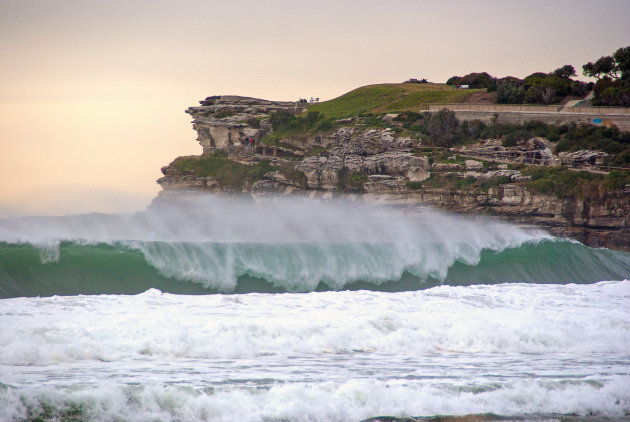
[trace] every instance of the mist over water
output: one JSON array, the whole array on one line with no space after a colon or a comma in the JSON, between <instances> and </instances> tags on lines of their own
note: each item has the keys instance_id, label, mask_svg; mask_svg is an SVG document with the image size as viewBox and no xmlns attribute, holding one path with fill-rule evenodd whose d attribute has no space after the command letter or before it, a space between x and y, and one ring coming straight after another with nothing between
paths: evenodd
<instances>
[{"instance_id":1,"label":"mist over water","mask_svg":"<svg viewBox=\"0 0 630 422\"><path fill-rule=\"evenodd\" d=\"M125 240L175 242L258 242L265 243L298 242L406 242L412 241L439 242L448 245L482 245L496 248L519 244L528 240L550 238L541 231L523 230L515 226L494 221L453 216L428 208L421 212L376 205L358 200L331 200L284 196L259 198L213 195L192 194L179 196L177 201L155 201L144 211L133 214L87 214L62 217L31 217L0 220L0 240L11 243L20 242L35 243L54 240L63 240L93 242L111 242Z\"/></svg>"}]
</instances>

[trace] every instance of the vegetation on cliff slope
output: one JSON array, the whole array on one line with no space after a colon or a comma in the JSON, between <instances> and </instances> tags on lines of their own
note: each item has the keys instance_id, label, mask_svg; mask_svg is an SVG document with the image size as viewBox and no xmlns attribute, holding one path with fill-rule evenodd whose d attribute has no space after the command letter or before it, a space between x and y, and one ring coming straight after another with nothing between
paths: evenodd
<instances>
[{"instance_id":1,"label":"vegetation on cliff slope","mask_svg":"<svg viewBox=\"0 0 630 422\"><path fill-rule=\"evenodd\" d=\"M480 121L459 121L453 112L448 110L443 110L433 113L426 113L404 112L393 120L405 130L405 135L423 139L429 145L441 147L449 147L471 143L484 139L503 139L503 147L515 146L520 142L536 137L542 137L556 144L555 153L566 152L572 152L586 149L606 152L610 156L605 163L610 166L621 167L630 167L630 132L621 132L614 126L609 128L591 125L579 125L574 123L560 125L548 124L538 121L532 121L522 124L501 124L494 122L488 125Z\"/></svg>"},{"instance_id":2,"label":"vegetation on cliff slope","mask_svg":"<svg viewBox=\"0 0 630 422\"><path fill-rule=\"evenodd\" d=\"M344 166L337 173L338 181L336 186L339 192L363 192L363 183L367 182L368 179L366 174L358 172L351 172L348 168Z\"/></svg>"},{"instance_id":3,"label":"vegetation on cliff slope","mask_svg":"<svg viewBox=\"0 0 630 422\"><path fill-rule=\"evenodd\" d=\"M339 126L333 121L317 111L310 110L300 116L296 116L286 111L278 111L270 116L270 123L274 132L265 135L261 142L268 145L272 145L284 147L291 149L291 146L282 142L281 139L298 135L303 136L312 135L318 132L329 131Z\"/></svg>"},{"instance_id":4,"label":"vegetation on cliff slope","mask_svg":"<svg viewBox=\"0 0 630 422\"><path fill-rule=\"evenodd\" d=\"M190 174L196 177L212 177L217 179L221 186L236 188L242 188L246 183L250 185L259 180L267 173L276 170L276 167L265 161L252 165L244 165L233 161L227 158L227 153L220 151L215 151L214 153L193 157L180 157L174 161L173 166L176 170L186 174Z\"/></svg>"},{"instance_id":5,"label":"vegetation on cliff slope","mask_svg":"<svg viewBox=\"0 0 630 422\"><path fill-rule=\"evenodd\" d=\"M621 172L617 171L609 173L608 175L596 174L584 171L573 171L565 167L538 167L530 166L521 170L522 173L531 177L531 180L525 183L526 187L533 191L548 194L553 194L560 198L567 196L588 197L596 199L600 198L606 192L612 190L621 189L626 184L630 184L630 174L626 172Z\"/></svg>"},{"instance_id":6,"label":"vegetation on cliff slope","mask_svg":"<svg viewBox=\"0 0 630 422\"><path fill-rule=\"evenodd\" d=\"M524 185L529 191L550 195L554 195L559 198L569 197L590 198L598 200L609 192L624 189L625 185L630 185L630 172L614 170L607 175L592 173L585 171L575 171L565 167L545 167L520 165L519 169L523 175L531 177L531 180L515 183ZM472 177L460 178L447 177L439 173L433 173L430 178L420 182L407 182L406 187L412 190L417 190L426 188L449 189L482 193L487 193L491 187L515 182L511 181L509 177L502 176L487 178L477 178Z\"/></svg>"}]
</instances>

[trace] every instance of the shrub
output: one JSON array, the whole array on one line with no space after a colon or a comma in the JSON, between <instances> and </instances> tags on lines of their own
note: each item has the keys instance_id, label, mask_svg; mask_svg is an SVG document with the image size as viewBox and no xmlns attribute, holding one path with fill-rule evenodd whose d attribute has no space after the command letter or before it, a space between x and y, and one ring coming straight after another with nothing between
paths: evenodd
<instances>
[{"instance_id":1,"label":"shrub","mask_svg":"<svg viewBox=\"0 0 630 422\"><path fill-rule=\"evenodd\" d=\"M550 125L548 126L547 126L545 135L544 135L549 141L553 142L557 142L560 138L560 134L558 126Z\"/></svg>"},{"instance_id":2,"label":"shrub","mask_svg":"<svg viewBox=\"0 0 630 422\"><path fill-rule=\"evenodd\" d=\"M507 135L502 142L502 146L507 147L513 147L532 138L532 134L526 130L522 130L517 132Z\"/></svg>"},{"instance_id":3,"label":"shrub","mask_svg":"<svg viewBox=\"0 0 630 422\"><path fill-rule=\"evenodd\" d=\"M322 119L316 127L316 130L319 132L329 131L333 129L335 126L333 122L329 119Z\"/></svg>"},{"instance_id":4,"label":"shrub","mask_svg":"<svg viewBox=\"0 0 630 422\"><path fill-rule=\"evenodd\" d=\"M276 170L276 167L265 161L250 166L237 163L228 159L226 153L222 151L216 151L215 153L203 155L198 157L186 157L178 159L173 163L174 167L181 172L190 173L197 177L213 177L217 179L222 186L228 186L234 188L241 188L246 182L251 184L260 179L267 173Z\"/></svg>"},{"instance_id":5,"label":"shrub","mask_svg":"<svg viewBox=\"0 0 630 422\"><path fill-rule=\"evenodd\" d=\"M508 83L502 83L497 85L497 103L514 104L519 104L523 103L524 96L524 92L523 88L514 83L506 82Z\"/></svg>"},{"instance_id":6,"label":"shrub","mask_svg":"<svg viewBox=\"0 0 630 422\"><path fill-rule=\"evenodd\" d=\"M533 120L534 121L529 121L524 124L525 128L536 136L540 136L541 137L546 135L548 128L548 127L544 122Z\"/></svg>"},{"instance_id":7,"label":"shrub","mask_svg":"<svg viewBox=\"0 0 630 422\"><path fill-rule=\"evenodd\" d=\"M337 186L338 191L343 192L363 192L363 185L367 180L367 175L360 173L352 172L345 166L337 172L338 179Z\"/></svg>"},{"instance_id":8,"label":"shrub","mask_svg":"<svg viewBox=\"0 0 630 422\"><path fill-rule=\"evenodd\" d=\"M308 111L305 115L295 116L288 112L281 110L271 115L270 122L274 132L279 133L283 135L287 135L317 131L325 131L333 129L336 125L330 120L325 118L324 115L316 111Z\"/></svg>"},{"instance_id":9,"label":"shrub","mask_svg":"<svg viewBox=\"0 0 630 422\"><path fill-rule=\"evenodd\" d=\"M622 152L617 155L610 160L607 164L611 166L624 167L630 167L630 148L627 148Z\"/></svg>"},{"instance_id":10,"label":"shrub","mask_svg":"<svg viewBox=\"0 0 630 422\"><path fill-rule=\"evenodd\" d=\"M627 171L613 170L606 177L604 183L604 187L609 190L619 190L623 189L626 185L630 185L630 172Z\"/></svg>"},{"instance_id":11,"label":"shrub","mask_svg":"<svg viewBox=\"0 0 630 422\"><path fill-rule=\"evenodd\" d=\"M599 184L604 179L602 175L582 171L580 172L572 171L564 167L530 167L522 171L525 174L530 175L532 180L525 185L532 190L544 193L554 193L559 199L568 196L584 196L599 195Z\"/></svg>"},{"instance_id":12,"label":"shrub","mask_svg":"<svg viewBox=\"0 0 630 422\"><path fill-rule=\"evenodd\" d=\"M289 112L282 110L275 113L271 114L270 119L270 123L274 131L280 131L289 129L290 125L297 118Z\"/></svg>"},{"instance_id":13,"label":"shrub","mask_svg":"<svg viewBox=\"0 0 630 422\"><path fill-rule=\"evenodd\" d=\"M219 118L223 118L230 117L236 114L234 111L228 109L224 109L215 114L215 117Z\"/></svg>"},{"instance_id":14,"label":"shrub","mask_svg":"<svg viewBox=\"0 0 630 422\"><path fill-rule=\"evenodd\" d=\"M436 146L445 147L449 147L453 145L457 129L459 123L453 111L452 111L445 108L432 114L427 125L427 131Z\"/></svg>"},{"instance_id":15,"label":"shrub","mask_svg":"<svg viewBox=\"0 0 630 422\"><path fill-rule=\"evenodd\" d=\"M472 89L488 88L496 84L496 78L493 77L486 72L480 73L471 73L466 75L462 77L454 76L448 79L446 82L447 85L468 85Z\"/></svg>"},{"instance_id":16,"label":"shrub","mask_svg":"<svg viewBox=\"0 0 630 422\"><path fill-rule=\"evenodd\" d=\"M465 178L456 180L454 184L455 189L461 189L472 186L475 182L477 180L473 177L470 176Z\"/></svg>"},{"instance_id":17,"label":"shrub","mask_svg":"<svg viewBox=\"0 0 630 422\"><path fill-rule=\"evenodd\" d=\"M480 190L487 192L491 187L498 186L504 184L510 183L512 179L508 176L501 176L499 177L495 177L488 179L483 180L480 184Z\"/></svg>"},{"instance_id":18,"label":"shrub","mask_svg":"<svg viewBox=\"0 0 630 422\"><path fill-rule=\"evenodd\" d=\"M318 156L322 154L322 153L326 151L326 149L322 147L316 146L311 149L311 156Z\"/></svg>"}]
</instances>

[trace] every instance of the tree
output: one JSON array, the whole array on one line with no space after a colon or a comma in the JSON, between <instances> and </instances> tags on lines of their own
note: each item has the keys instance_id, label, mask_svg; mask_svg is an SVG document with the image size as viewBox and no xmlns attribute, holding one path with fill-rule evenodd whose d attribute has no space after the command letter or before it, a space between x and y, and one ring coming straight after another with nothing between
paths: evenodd
<instances>
[{"instance_id":1,"label":"tree","mask_svg":"<svg viewBox=\"0 0 630 422\"><path fill-rule=\"evenodd\" d=\"M466 75L462 77L456 76L449 78L446 82L447 85L468 85L472 89L477 89L488 88L492 86L496 83L496 78L495 78L486 72L477 73L475 72Z\"/></svg>"},{"instance_id":2,"label":"tree","mask_svg":"<svg viewBox=\"0 0 630 422\"><path fill-rule=\"evenodd\" d=\"M557 69L552 72L553 75L564 79L568 79L573 76L577 76L575 69L572 65L566 65L559 68Z\"/></svg>"},{"instance_id":3,"label":"tree","mask_svg":"<svg viewBox=\"0 0 630 422\"><path fill-rule=\"evenodd\" d=\"M605 76L608 76L614 79L618 79L617 70L617 64L612 56L603 56L594 63L590 62L584 65L583 66L583 73L585 76L598 78L598 80Z\"/></svg>"},{"instance_id":4,"label":"tree","mask_svg":"<svg viewBox=\"0 0 630 422\"><path fill-rule=\"evenodd\" d=\"M522 104L524 97L524 89L516 84L508 82L506 83L502 83L497 86L497 103L516 104Z\"/></svg>"},{"instance_id":5,"label":"tree","mask_svg":"<svg viewBox=\"0 0 630 422\"><path fill-rule=\"evenodd\" d=\"M445 108L444 108L439 111L432 114L427 125L427 131L436 146L447 147L452 146L457 132L458 122L454 112Z\"/></svg>"},{"instance_id":6,"label":"tree","mask_svg":"<svg viewBox=\"0 0 630 422\"><path fill-rule=\"evenodd\" d=\"M630 106L630 46L617 49L612 56L603 56L594 63L590 62L583 66L584 75L598 79L593 88L594 94L593 105L602 106Z\"/></svg>"},{"instance_id":7,"label":"tree","mask_svg":"<svg viewBox=\"0 0 630 422\"><path fill-rule=\"evenodd\" d=\"M292 122L296 119L294 115L284 110L280 110L275 113L271 114L270 118L270 122L274 131L284 130L288 129Z\"/></svg>"},{"instance_id":8,"label":"tree","mask_svg":"<svg viewBox=\"0 0 630 422\"><path fill-rule=\"evenodd\" d=\"M553 102L556 91L553 87L545 87L543 93L542 91L541 97L543 104L548 105L552 103Z\"/></svg>"},{"instance_id":9,"label":"tree","mask_svg":"<svg viewBox=\"0 0 630 422\"><path fill-rule=\"evenodd\" d=\"M620 48L612 55L616 63L618 71L621 73L620 79L626 79L630 78L630 46L626 47Z\"/></svg>"}]
</instances>

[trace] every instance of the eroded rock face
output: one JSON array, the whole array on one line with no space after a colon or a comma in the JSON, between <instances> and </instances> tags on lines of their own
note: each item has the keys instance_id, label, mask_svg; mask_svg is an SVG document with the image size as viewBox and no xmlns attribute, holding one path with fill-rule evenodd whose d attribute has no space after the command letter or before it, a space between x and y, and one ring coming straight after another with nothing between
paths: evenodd
<instances>
[{"instance_id":1,"label":"eroded rock face","mask_svg":"<svg viewBox=\"0 0 630 422\"><path fill-rule=\"evenodd\" d=\"M304 109L294 102L281 102L236 96L213 96L201 101L201 106L189 108L185 111L193 117L193 127L198 133L197 141L201 144L205 153L220 148L243 145L250 138L254 138L256 144L267 133L271 130L268 120L270 114L280 111L285 111L298 114Z\"/></svg>"},{"instance_id":2,"label":"eroded rock face","mask_svg":"<svg viewBox=\"0 0 630 422\"><path fill-rule=\"evenodd\" d=\"M451 171L458 171L462 170L462 166L458 164L454 163L434 163L431 167L432 171L440 172Z\"/></svg>"},{"instance_id":3,"label":"eroded rock face","mask_svg":"<svg viewBox=\"0 0 630 422\"><path fill-rule=\"evenodd\" d=\"M573 152L561 152L558 156L562 163L562 164L573 165L602 165L608 156L606 152L587 150L581 150Z\"/></svg>"},{"instance_id":4,"label":"eroded rock face","mask_svg":"<svg viewBox=\"0 0 630 422\"><path fill-rule=\"evenodd\" d=\"M375 129L370 129L359 132L349 127L340 129L323 141L328 145L321 145L329 148L330 154L343 156L346 155L353 155L366 156L378 154L393 150L408 150L421 145L420 141L412 138L404 137L396 137L394 131L390 129L379 130Z\"/></svg>"},{"instance_id":5,"label":"eroded rock face","mask_svg":"<svg viewBox=\"0 0 630 422\"><path fill-rule=\"evenodd\" d=\"M344 166L352 173L362 173L368 175L376 175L399 176L407 177L409 181L423 181L431 175L425 170L429 168L428 160L423 157L417 157L410 153L402 152L386 152L365 157L355 154L350 154L343 157L339 155L308 157L295 166L296 170L301 171L307 178L309 188L331 190L335 188L338 181L338 173Z\"/></svg>"},{"instance_id":6,"label":"eroded rock face","mask_svg":"<svg viewBox=\"0 0 630 422\"><path fill-rule=\"evenodd\" d=\"M475 160L465 160L465 166L466 170L478 171L483 169L483 163L479 161Z\"/></svg>"},{"instance_id":7,"label":"eroded rock face","mask_svg":"<svg viewBox=\"0 0 630 422\"><path fill-rule=\"evenodd\" d=\"M552 151L548 148L547 143L543 138L536 137L523 142L519 142L517 146L511 147L504 147L501 140L495 139L485 140L475 145L467 146L460 148L460 152L465 155L477 157L487 160L501 161L505 161L517 164L528 164L552 166L556 166L561 164L560 159L553 155Z\"/></svg>"}]
</instances>

